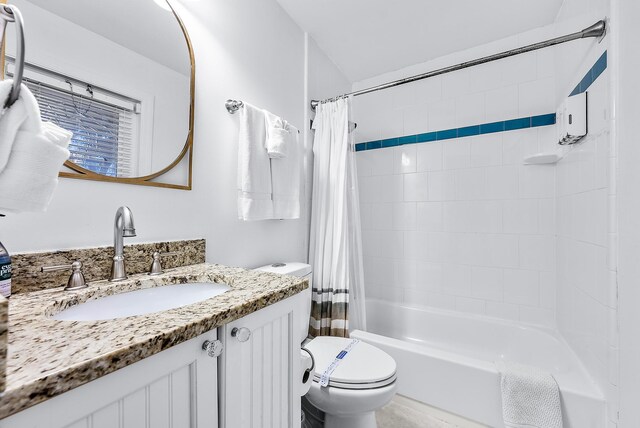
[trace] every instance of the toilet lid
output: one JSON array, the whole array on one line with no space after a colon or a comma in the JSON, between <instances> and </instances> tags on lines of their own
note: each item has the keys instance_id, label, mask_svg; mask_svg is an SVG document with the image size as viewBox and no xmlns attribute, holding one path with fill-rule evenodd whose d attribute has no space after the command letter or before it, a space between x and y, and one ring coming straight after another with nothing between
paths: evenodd
<instances>
[{"instance_id":1,"label":"toilet lid","mask_svg":"<svg viewBox=\"0 0 640 428\"><path fill-rule=\"evenodd\" d=\"M383 351L362 341L360 341L350 350L330 376L329 386L353 389L367 389L385 386L393 382L396 376L396 363L394 359ZM315 365L314 381L319 382L322 375L329 365L335 360L336 356L350 344L352 339L322 336L315 338L304 346L314 355Z\"/></svg>"}]
</instances>

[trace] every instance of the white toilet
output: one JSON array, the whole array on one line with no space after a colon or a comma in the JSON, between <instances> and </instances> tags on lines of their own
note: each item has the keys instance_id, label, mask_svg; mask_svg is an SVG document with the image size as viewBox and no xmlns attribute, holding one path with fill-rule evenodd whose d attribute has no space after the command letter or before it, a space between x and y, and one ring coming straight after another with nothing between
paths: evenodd
<instances>
[{"instance_id":1,"label":"white toilet","mask_svg":"<svg viewBox=\"0 0 640 428\"><path fill-rule=\"evenodd\" d=\"M308 295L300 327L301 344L313 355L315 363L315 371L312 385L306 397L311 404L325 413L325 428L376 428L375 411L388 403L396 392L396 364L392 357L381 350L364 342L356 343L330 376L329 384L325 387L320 386L320 379L324 371L335 358L342 351L351 343L351 339L334 337L319 337L308 340L308 325L311 308L311 287L303 292ZM280 274L308 278L311 285L312 270L310 265L301 263L277 263L257 269Z\"/></svg>"}]
</instances>

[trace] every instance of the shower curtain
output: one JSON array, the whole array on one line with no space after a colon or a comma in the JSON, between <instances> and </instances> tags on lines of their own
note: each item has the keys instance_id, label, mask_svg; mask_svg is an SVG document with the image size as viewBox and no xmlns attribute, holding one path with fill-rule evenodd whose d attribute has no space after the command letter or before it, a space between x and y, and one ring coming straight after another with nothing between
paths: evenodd
<instances>
[{"instance_id":1,"label":"shower curtain","mask_svg":"<svg viewBox=\"0 0 640 428\"><path fill-rule=\"evenodd\" d=\"M354 145L349 132L350 100L342 98L335 101L319 104L313 124L315 135L313 147L314 157L313 187L310 244L310 260L314 268L313 283L313 297L309 332L311 336L333 336L348 337L350 329L365 329L364 280L357 176Z\"/></svg>"}]
</instances>

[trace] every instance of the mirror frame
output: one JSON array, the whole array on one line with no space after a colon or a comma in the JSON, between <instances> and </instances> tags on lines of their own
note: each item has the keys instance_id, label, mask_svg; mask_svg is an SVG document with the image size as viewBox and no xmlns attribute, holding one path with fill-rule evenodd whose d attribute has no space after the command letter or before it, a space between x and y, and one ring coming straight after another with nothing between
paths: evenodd
<instances>
[{"instance_id":1,"label":"mirror frame","mask_svg":"<svg viewBox=\"0 0 640 428\"><path fill-rule=\"evenodd\" d=\"M63 165L75 172L70 172L60 171L59 177L106 182L118 183L185 190L192 190L193 148L195 96L195 57L190 37L183 22L169 1L165 0L171 12L178 23L185 38L188 50L190 65L190 81L189 90L190 94L189 111L189 128L185 143L180 153L170 164L159 171L145 176L135 177L114 177L98 174L90 170L83 168L68 160ZM188 176L186 185L157 182L152 180L157 178L170 171L183 160L188 155ZM4 43L0 55L0 77L4 75L5 56L4 55ZM0 0L0 4L6 4L6 0Z\"/></svg>"}]
</instances>

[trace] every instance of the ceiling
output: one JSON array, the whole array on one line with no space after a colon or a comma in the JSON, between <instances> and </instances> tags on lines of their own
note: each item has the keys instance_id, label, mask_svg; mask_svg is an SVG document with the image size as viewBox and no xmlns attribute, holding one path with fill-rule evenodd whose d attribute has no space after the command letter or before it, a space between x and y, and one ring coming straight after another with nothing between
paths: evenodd
<instances>
[{"instance_id":1,"label":"ceiling","mask_svg":"<svg viewBox=\"0 0 640 428\"><path fill-rule=\"evenodd\" d=\"M310 34L322 49L352 82L358 81L473 47L553 23L564 0L395 0L277 0L295 21Z\"/></svg>"},{"instance_id":2,"label":"ceiling","mask_svg":"<svg viewBox=\"0 0 640 428\"><path fill-rule=\"evenodd\" d=\"M189 75L190 67L190 61L186 41L178 22L170 11L161 8L152 0L82 0L22 0L47 10L112 41L185 75Z\"/></svg>"}]
</instances>

